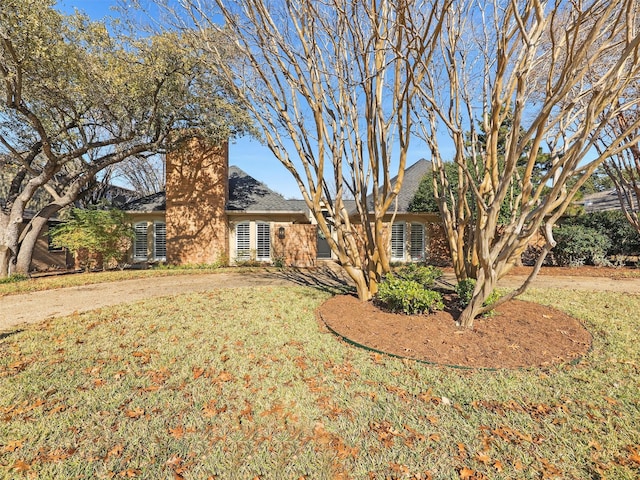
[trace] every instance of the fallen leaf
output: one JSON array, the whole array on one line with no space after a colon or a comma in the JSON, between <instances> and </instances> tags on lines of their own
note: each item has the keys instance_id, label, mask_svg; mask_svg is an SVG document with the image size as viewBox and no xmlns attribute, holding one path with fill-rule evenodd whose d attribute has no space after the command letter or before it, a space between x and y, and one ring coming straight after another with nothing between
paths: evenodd
<instances>
[{"instance_id":1,"label":"fallen leaf","mask_svg":"<svg viewBox=\"0 0 640 480\"><path fill-rule=\"evenodd\" d=\"M596 441L595 440L591 440L588 445L597 451L601 451L602 449L601 445Z\"/></svg>"},{"instance_id":2,"label":"fallen leaf","mask_svg":"<svg viewBox=\"0 0 640 480\"><path fill-rule=\"evenodd\" d=\"M132 410L127 410L126 409L125 414L128 418L137 419L143 416L145 412L145 410L144 409L139 407Z\"/></svg>"},{"instance_id":3,"label":"fallen leaf","mask_svg":"<svg viewBox=\"0 0 640 480\"><path fill-rule=\"evenodd\" d=\"M14 452L18 449L22 447L24 443L24 440L12 440L14 441L10 441L4 446L3 451L6 452Z\"/></svg>"},{"instance_id":4,"label":"fallen leaf","mask_svg":"<svg viewBox=\"0 0 640 480\"><path fill-rule=\"evenodd\" d=\"M183 462L182 458L176 455L173 455L173 456L168 459L170 460L167 460L166 465L175 470L181 466Z\"/></svg>"},{"instance_id":5,"label":"fallen leaf","mask_svg":"<svg viewBox=\"0 0 640 480\"><path fill-rule=\"evenodd\" d=\"M493 465L493 466L498 472L502 472L503 468L503 466L501 462L499 461L495 461Z\"/></svg>"},{"instance_id":6,"label":"fallen leaf","mask_svg":"<svg viewBox=\"0 0 640 480\"><path fill-rule=\"evenodd\" d=\"M121 456L124 450L124 445L122 444L118 444L115 446L110 450L109 451L107 455L108 458L113 457L117 457Z\"/></svg>"},{"instance_id":7,"label":"fallen leaf","mask_svg":"<svg viewBox=\"0 0 640 480\"><path fill-rule=\"evenodd\" d=\"M20 472L25 472L30 470L30 465L25 462L21 460L17 460L14 464L12 468L14 470Z\"/></svg>"},{"instance_id":8,"label":"fallen leaf","mask_svg":"<svg viewBox=\"0 0 640 480\"><path fill-rule=\"evenodd\" d=\"M222 383L231 381L234 379L233 375L226 371L222 371L214 381L214 383Z\"/></svg>"},{"instance_id":9,"label":"fallen leaf","mask_svg":"<svg viewBox=\"0 0 640 480\"><path fill-rule=\"evenodd\" d=\"M141 474L141 470L132 468L126 470L119 473L118 476L122 477L123 478L134 478Z\"/></svg>"},{"instance_id":10,"label":"fallen leaf","mask_svg":"<svg viewBox=\"0 0 640 480\"><path fill-rule=\"evenodd\" d=\"M475 457L476 460L486 465L487 464L490 462L490 457L487 455L483 453L477 453Z\"/></svg>"},{"instance_id":11,"label":"fallen leaf","mask_svg":"<svg viewBox=\"0 0 640 480\"><path fill-rule=\"evenodd\" d=\"M475 471L467 467L463 467L459 472L460 478L462 480L467 480L472 479L475 475Z\"/></svg>"}]
</instances>

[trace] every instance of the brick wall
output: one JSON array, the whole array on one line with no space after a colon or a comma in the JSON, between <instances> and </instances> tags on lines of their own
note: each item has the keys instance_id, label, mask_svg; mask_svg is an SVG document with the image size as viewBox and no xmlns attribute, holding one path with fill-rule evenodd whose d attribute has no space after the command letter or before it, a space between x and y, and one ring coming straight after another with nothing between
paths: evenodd
<instances>
[{"instance_id":1,"label":"brick wall","mask_svg":"<svg viewBox=\"0 0 640 480\"><path fill-rule=\"evenodd\" d=\"M49 249L49 239L48 226L45 226L37 240L34 250L32 260L30 267L30 271L44 271L73 268L73 259L66 249L52 250Z\"/></svg>"},{"instance_id":2,"label":"brick wall","mask_svg":"<svg viewBox=\"0 0 640 480\"><path fill-rule=\"evenodd\" d=\"M228 145L212 147L200 139L194 138L178 149L167 154L166 159L166 198L167 262L173 264L193 264L212 263L228 258L228 246L229 226L224 212L228 197Z\"/></svg>"},{"instance_id":3,"label":"brick wall","mask_svg":"<svg viewBox=\"0 0 640 480\"><path fill-rule=\"evenodd\" d=\"M430 222L426 224L427 246L427 255L426 262L431 265L442 266L451 266L451 258L444 227L442 224Z\"/></svg>"},{"instance_id":4,"label":"brick wall","mask_svg":"<svg viewBox=\"0 0 640 480\"><path fill-rule=\"evenodd\" d=\"M272 261L278 257L283 258L286 266L305 267L310 267L315 266L317 254L317 226L308 224L273 223L272 235L272 250L271 255ZM285 239L280 239L278 235L278 231L280 227L284 227Z\"/></svg>"}]
</instances>

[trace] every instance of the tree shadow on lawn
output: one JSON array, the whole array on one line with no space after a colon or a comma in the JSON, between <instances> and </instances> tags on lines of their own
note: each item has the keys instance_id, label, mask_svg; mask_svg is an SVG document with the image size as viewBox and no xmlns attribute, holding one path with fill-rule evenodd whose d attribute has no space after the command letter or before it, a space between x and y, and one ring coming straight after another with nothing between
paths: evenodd
<instances>
[{"instance_id":1,"label":"tree shadow on lawn","mask_svg":"<svg viewBox=\"0 0 640 480\"><path fill-rule=\"evenodd\" d=\"M338 295L351 294L355 292L355 288L349 278L344 274L330 267L302 268L289 267L275 273L276 277L289 281L298 285L312 288L334 295Z\"/></svg>"}]
</instances>

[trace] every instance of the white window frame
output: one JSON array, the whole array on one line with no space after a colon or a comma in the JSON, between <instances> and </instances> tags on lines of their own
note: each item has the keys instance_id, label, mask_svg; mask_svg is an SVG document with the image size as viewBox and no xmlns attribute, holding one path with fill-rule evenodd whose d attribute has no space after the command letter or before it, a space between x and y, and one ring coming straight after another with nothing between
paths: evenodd
<instances>
[{"instance_id":1,"label":"white window frame","mask_svg":"<svg viewBox=\"0 0 640 480\"><path fill-rule=\"evenodd\" d=\"M405 261L405 257L406 229L406 224L403 222L392 223L391 230L391 240L390 244L391 248L391 257L392 261ZM396 255L400 250L401 256ZM401 239L396 238L401 234Z\"/></svg>"},{"instance_id":2,"label":"white window frame","mask_svg":"<svg viewBox=\"0 0 640 480\"><path fill-rule=\"evenodd\" d=\"M409 256L412 261L425 261L425 226L420 223L411 223L410 230L410 235ZM419 239L416 239L414 235L418 233L419 231ZM419 245L415 244L414 240L419 240ZM419 252L419 255L415 255L416 252Z\"/></svg>"},{"instance_id":3,"label":"white window frame","mask_svg":"<svg viewBox=\"0 0 640 480\"><path fill-rule=\"evenodd\" d=\"M270 261L271 245L271 232L270 223L266 222L256 222L255 233L256 231L255 242L256 260L261 261Z\"/></svg>"},{"instance_id":4,"label":"white window frame","mask_svg":"<svg viewBox=\"0 0 640 480\"><path fill-rule=\"evenodd\" d=\"M159 221L154 221L153 226L153 256L154 260L159 261L166 261L166 223Z\"/></svg>"},{"instance_id":5,"label":"white window frame","mask_svg":"<svg viewBox=\"0 0 640 480\"><path fill-rule=\"evenodd\" d=\"M242 222L235 225L235 251L236 259L242 261L251 259L251 233L250 222Z\"/></svg>"},{"instance_id":6,"label":"white window frame","mask_svg":"<svg viewBox=\"0 0 640 480\"><path fill-rule=\"evenodd\" d=\"M148 225L146 221L134 223L134 229L135 237L133 243L133 261L148 261Z\"/></svg>"}]
</instances>

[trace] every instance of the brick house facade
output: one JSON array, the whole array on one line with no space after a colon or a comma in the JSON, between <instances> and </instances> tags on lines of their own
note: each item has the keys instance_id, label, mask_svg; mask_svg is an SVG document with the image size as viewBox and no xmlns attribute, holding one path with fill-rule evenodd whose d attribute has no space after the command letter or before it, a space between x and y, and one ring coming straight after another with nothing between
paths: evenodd
<instances>
[{"instance_id":1,"label":"brick house facade","mask_svg":"<svg viewBox=\"0 0 640 480\"><path fill-rule=\"evenodd\" d=\"M131 263L145 263L166 262L172 264L237 264L248 260L300 267L313 267L319 259L332 257L319 235L315 220L303 200L287 200L235 166L229 166L227 146L211 148L196 138L180 149L168 153L166 157L166 191L128 203L125 208L133 224L136 235L130 255ZM411 213L408 207L424 175L429 171L430 165L426 160L420 160L406 170L393 225L389 225L391 258L393 262L421 261L440 264L448 262L447 246L437 213Z\"/></svg>"}]
</instances>

